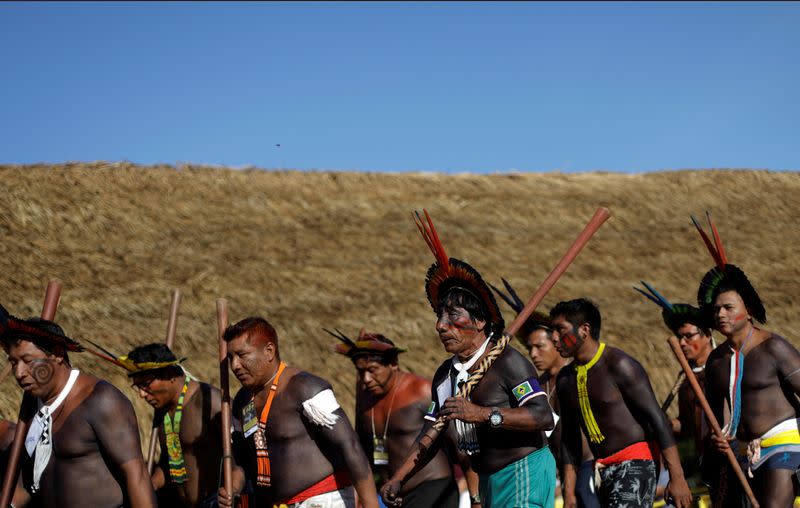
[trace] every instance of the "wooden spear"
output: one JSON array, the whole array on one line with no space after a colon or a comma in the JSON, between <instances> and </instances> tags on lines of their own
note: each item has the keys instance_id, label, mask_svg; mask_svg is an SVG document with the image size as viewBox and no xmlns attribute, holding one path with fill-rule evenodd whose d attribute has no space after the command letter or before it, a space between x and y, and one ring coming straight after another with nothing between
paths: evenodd
<instances>
[{"instance_id":1,"label":"wooden spear","mask_svg":"<svg viewBox=\"0 0 800 508\"><path fill-rule=\"evenodd\" d=\"M0 498L0 506L5 507L10 506L17 482L19 471L19 464L24 442L28 432L32 418L37 410L36 399L27 393L23 393L18 420L13 441L9 453L7 468L5 472L2 494ZM41 317L53 322L61 293L62 285L60 280L54 278L49 281L46 291Z\"/></svg>"},{"instance_id":2,"label":"wooden spear","mask_svg":"<svg viewBox=\"0 0 800 508\"><path fill-rule=\"evenodd\" d=\"M171 350L173 346L176 331L178 312L181 296L180 289L173 289L171 306L166 335L165 344ZM159 433L161 422L156 420L155 415L151 431L148 453L147 466L148 474L152 474L155 460L155 451Z\"/></svg>"},{"instance_id":3,"label":"wooden spear","mask_svg":"<svg viewBox=\"0 0 800 508\"><path fill-rule=\"evenodd\" d=\"M665 399L661 406L661 410L666 413L668 409L674 400L680 390L681 387L686 378L685 372L681 371L677 377L675 382L668 395Z\"/></svg>"},{"instance_id":4,"label":"wooden spear","mask_svg":"<svg viewBox=\"0 0 800 508\"><path fill-rule=\"evenodd\" d=\"M223 338L225 330L228 326L227 303L225 299L219 298L216 302L218 330L220 385L222 395L221 408L223 463L223 483L226 492L233 498L232 487L232 455L231 432L231 406L229 382L229 364L227 356L227 344Z\"/></svg>"},{"instance_id":5,"label":"wooden spear","mask_svg":"<svg viewBox=\"0 0 800 508\"><path fill-rule=\"evenodd\" d=\"M483 376L494 361L502 352L511 338L520 328L540 303L595 233L610 216L610 211L604 207L599 207L593 216L559 262L543 282L514 320L506 329L496 345L491 348L480 364L477 370L471 374L468 380L459 390L456 396L468 397L474 386L479 383ZM441 415L428 431L420 440L419 445L422 450L430 447L446 424L444 419Z\"/></svg>"},{"instance_id":6,"label":"wooden spear","mask_svg":"<svg viewBox=\"0 0 800 508\"><path fill-rule=\"evenodd\" d=\"M708 403L703 390L700 386L683 352L680 347L677 337L673 336L667 340L676 358L679 362L697 398L700 403L712 429L716 436L724 438L722 431L717 420ZM743 489L751 504L755 508L759 508L759 505L740 466L732 449L728 447L725 454Z\"/></svg>"}]
</instances>

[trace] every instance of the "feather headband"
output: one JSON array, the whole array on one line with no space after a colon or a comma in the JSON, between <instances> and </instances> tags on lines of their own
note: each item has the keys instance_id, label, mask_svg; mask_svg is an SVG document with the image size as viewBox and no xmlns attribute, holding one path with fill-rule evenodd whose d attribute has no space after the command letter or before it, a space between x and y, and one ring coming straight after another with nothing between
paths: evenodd
<instances>
[{"instance_id":1,"label":"feather headband","mask_svg":"<svg viewBox=\"0 0 800 508\"><path fill-rule=\"evenodd\" d=\"M426 210L423 210L425 221L418 212L414 212L415 223L427 245L435 257L436 261L427 271L425 284L427 297L434 311L438 314L440 301L451 289L458 288L475 296L485 309L487 322L491 324L493 331L500 333L504 328L504 321L498 305L489 287L477 271L467 263L457 259L448 257L431 219Z\"/></svg>"},{"instance_id":2,"label":"feather headband","mask_svg":"<svg viewBox=\"0 0 800 508\"><path fill-rule=\"evenodd\" d=\"M10 314L5 308L0 305L0 335L3 339L17 338L26 340L40 344L50 344L64 347L67 351L80 352L85 351L82 345L76 341L66 336L61 328L56 323L38 318L33 318L25 320L16 317Z\"/></svg>"},{"instance_id":3,"label":"feather headband","mask_svg":"<svg viewBox=\"0 0 800 508\"><path fill-rule=\"evenodd\" d=\"M711 329L711 324L708 315L699 308L691 305L682 303L672 304L665 298L653 287L645 281L640 281L647 291L636 287L632 288L657 305L662 308L662 318L667 327L674 333L677 334L677 330L685 323L690 323L702 329Z\"/></svg>"},{"instance_id":4,"label":"feather headband","mask_svg":"<svg viewBox=\"0 0 800 508\"><path fill-rule=\"evenodd\" d=\"M103 353L100 357L126 370L129 377L154 371L173 366L179 366L186 358L175 359L158 362L136 362L129 358L129 355L116 355L93 341L89 340L92 345Z\"/></svg>"},{"instance_id":5,"label":"feather headband","mask_svg":"<svg viewBox=\"0 0 800 508\"><path fill-rule=\"evenodd\" d=\"M366 355L376 355L381 356L406 352L406 349L398 347L389 339L382 335L378 334L368 333L362 328L359 332L358 340L354 341L337 329L333 332L327 329L323 328L324 331L341 341L341 343L334 345L335 352L349 357L353 359L359 356Z\"/></svg>"},{"instance_id":6,"label":"feather headband","mask_svg":"<svg viewBox=\"0 0 800 508\"><path fill-rule=\"evenodd\" d=\"M762 302L757 292L743 271L735 265L729 263L717 229L712 220L710 212L706 212L707 217L712 233L714 243L702 228L695 217L691 216L692 221L712 257L716 266L707 272L701 281L697 297L700 308L710 313L715 299L723 285L733 287L741 297L752 317L761 324L766 323L766 312Z\"/></svg>"}]
</instances>

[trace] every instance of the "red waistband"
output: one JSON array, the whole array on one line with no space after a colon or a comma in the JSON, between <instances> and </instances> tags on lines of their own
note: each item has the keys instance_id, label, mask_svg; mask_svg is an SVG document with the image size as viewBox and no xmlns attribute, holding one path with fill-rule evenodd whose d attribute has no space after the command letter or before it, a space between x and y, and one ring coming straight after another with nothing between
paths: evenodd
<instances>
[{"instance_id":1,"label":"red waistband","mask_svg":"<svg viewBox=\"0 0 800 508\"><path fill-rule=\"evenodd\" d=\"M312 497L322 494L342 489L352 484L349 476L345 471L337 472L330 475L290 498L289 500L283 501L279 504L285 504L289 505L302 502Z\"/></svg>"},{"instance_id":2,"label":"red waistband","mask_svg":"<svg viewBox=\"0 0 800 508\"><path fill-rule=\"evenodd\" d=\"M597 458L596 462L602 465L606 466L632 460L658 460L660 453L658 446L655 442L651 442L641 441L628 446L617 452L609 456L602 458Z\"/></svg>"}]
</instances>

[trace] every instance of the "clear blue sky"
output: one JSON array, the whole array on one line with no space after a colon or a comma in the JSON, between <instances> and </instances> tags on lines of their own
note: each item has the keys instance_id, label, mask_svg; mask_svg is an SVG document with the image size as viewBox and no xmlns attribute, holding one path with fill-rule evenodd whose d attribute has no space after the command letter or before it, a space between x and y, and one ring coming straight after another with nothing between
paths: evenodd
<instances>
[{"instance_id":1,"label":"clear blue sky","mask_svg":"<svg viewBox=\"0 0 800 508\"><path fill-rule=\"evenodd\" d=\"M109 4L95 3L0 3L0 163L126 160L145 164L187 162L242 166L381 171L641 171L688 168L737 167L800 170L800 3L227 3L173 3Z\"/></svg>"}]
</instances>

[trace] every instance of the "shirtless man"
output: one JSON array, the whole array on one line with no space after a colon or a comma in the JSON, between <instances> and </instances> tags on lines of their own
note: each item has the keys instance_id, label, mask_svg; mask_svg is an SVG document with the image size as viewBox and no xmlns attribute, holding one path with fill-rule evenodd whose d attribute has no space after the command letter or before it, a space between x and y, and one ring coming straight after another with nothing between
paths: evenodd
<instances>
[{"instance_id":1,"label":"shirtless man","mask_svg":"<svg viewBox=\"0 0 800 508\"><path fill-rule=\"evenodd\" d=\"M528 349L531 359L539 374L539 381L547 394L548 400L556 415L560 414L556 382L558 374L562 368L570 363L570 359L561 356L555 346L556 336L551 327L549 317L536 311L521 329L524 335L524 343ZM582 432L582 454L580 466L578 466L575 490L578 508L600 508L594 484L594 458ZM561 458L561 422L559 418L552 432L548 437L548 443L555 456L559 470L563 470Z\"/></svg>"},{"instance_id":2,"label":"shirtless man","mask_svg":"<svg viewBox=\"0 0 800 508\"><path fill-rule=\"evenodd\" d=\"M231 369L242 385L233 402L234 454L254 489L248 500L249 506L267 507L282 504L299 507L325 506L355 508L353 486L363 508L378 508L378 500L369 465L356 434L335 398L329 383L313 374L286 365L280 358L277 333L267 321L258 317L250 317L230 326L224 333ZM231 496L220 488L220 506L231 506Z\"/></svg>"},{"instance_id":3,"label":"shirtless man","mask_svg":"<svg viewBox=\"0 0 800 508\"><path fill-rule=\"evenodd\" d=\"M706 364L706 392L709 404L720 422L725 422L724 429L727 439L720 439L712 434L712 440L721 454L736 437L741 445L733 448L738 453L746 447L745 469L752 471L751 486L762 508L791 507L798 490L796 472L800 464L800 436L797 423L800 407L797 397L800 390L800 352L784 338L754 325L753 321L766 323L766 311L757 293L743 272L736 265L726 264L722 270L714 268L704 278L698 297L701 307L712 309L716 329L727 339L711 353ZM732 473L720 466L719 478L727 478L716 495L725 500L725 506L737 506L743 502ZM724 464L724 458L717 457L716 464Z\"/></svg>"},{"instance_id":4,"label":"shirtless man","mask_svg":"<svg viewBox=\"0 0 800 508\"><path fill-rule=\"evenodd\" d=\"M120 359L129 372L133 386L137 389L140 396L154 408L156 421L162 422L159 437L161 452L160 459L153 471L151 478L161 503L196 508L209 508L217 506L217 500L220 466L223 453L221 439L221 392L207 383L190 380L180 365L180 361L166 345L157 343L138 347ZM233 473L234 492L239 495L244 485L243 470L234 466Z\"/></svg>"},{"instance_id":5,"label":"shirtless man","mask_svg":"<svg viewBox=\"0 0 800 508\"><path fill-rule=\"evenodd\" d=\"M576 507L575 486L578 462L582 456L581 428L588 439L590 448L600 469L599 499L603 506L652 507L656 489L659 448L671 479L666 492L678 508L691 506L692 497L684 477L673 435L666 417L657 403L646 372L637 361L622 351L599 342L601 318L598 308L585 298L558 303L550 312L552 326L558 335L557 349L562 356L573 358L573 363L563 368L556 379L562 420L562 460L564 464L563 486L565 506Z\"/></svg>"},{"instance_id":6,"label":"shirtless man","mask_svg":"<svg viewBox=\"0 0 800 508\"><path fill-rule=\"evenodd\" d=\"M136 508L155 507L155 497L142 456L136 417L130 401L110 383L71 368L67 351L82 351L82 346L64 335L61 328L52 322L34 318L24 321L8 316L15 326L4 330L2 342L11 363L13 375L24 391L37 399L43 406L33 419L21 458L23 489L17 488L12 504L19 508L33 503L38 507L79 507L116 508L124 505Z\"/></svg>"},{"instance_id":7,"label":"shirtless man","mask_svg":"<svg viewBox=\"0 0 800 508\"><path fill-rule=\"evenodd\" d=\"M379 334L367 333L362 328L356 343L343 336L338 336L344 343L336 345L336 351L350 358L356 369L358 377L356 396L356 430L366 455L372 458L371 463L379 485L386 481L401 465L422 427L431 402L431 382L426 378L401 370L397 355L406 350L396 347L391 340ZM404 485L401 492L404 508L428 507L433 508L443 507L456 508L459 503L459 492L453 476L453 467L442 449L423 469Z\"/></svg>"},{"instance_id":8,"label":"shirtless man","mask_svg":"<svg viewBox=\"0 0 800 508\"><path fill-rule=\"evenodd\" d=\"M548 443L555 457L558 470L562 470L561 455L561 423L559 419L560 410L556 388L557 375L563 367L570 363L571 359L560 356L555 346L557 338L551 326L549 316L539 311L534 311L521 327L517 336L527 351L539 375L539 381L547 396L554 413L555 428L547 433ZM600 508L594 486L594 458L582 433L583 455L578 470L575 491L578 508ZM524 304L507 280L502 279L508 295L494 286L490 286L508 305L518 313L523 310Z\"/></svg>"},{"instance_id":9,"label":"shirtless man","mask_svg":"<svg viewBox=\"0 0 800 508\"><path fill-rule=\"evenodd\" d=\"M426 292L430 303L437 316L436 329L445 351L453 356L442 363L433 377L432 406L422 432L426 432L440 414L449 423L447 431L428 448L421 449L416 443L404 463L381 489L382 497L388 502L396 502L403 485L431 459L433 453L441 447L443 439L455 439L458 448L469 455L472 469L479 474L481 503L484 508L550 506L554 503L555 475L555 460L548 448L544 432L554 427L552 411L539 385L535 369L529 360L512 347L505 347L473 389L469 398L454 397L458 389L480 365L482 359L501 336L505 323L490 288L475 269L463 261L447 257L430 220L427 227L419 223L420 230L437 261L429 268L426 279Z\"/></svg>"}]
</instances>

